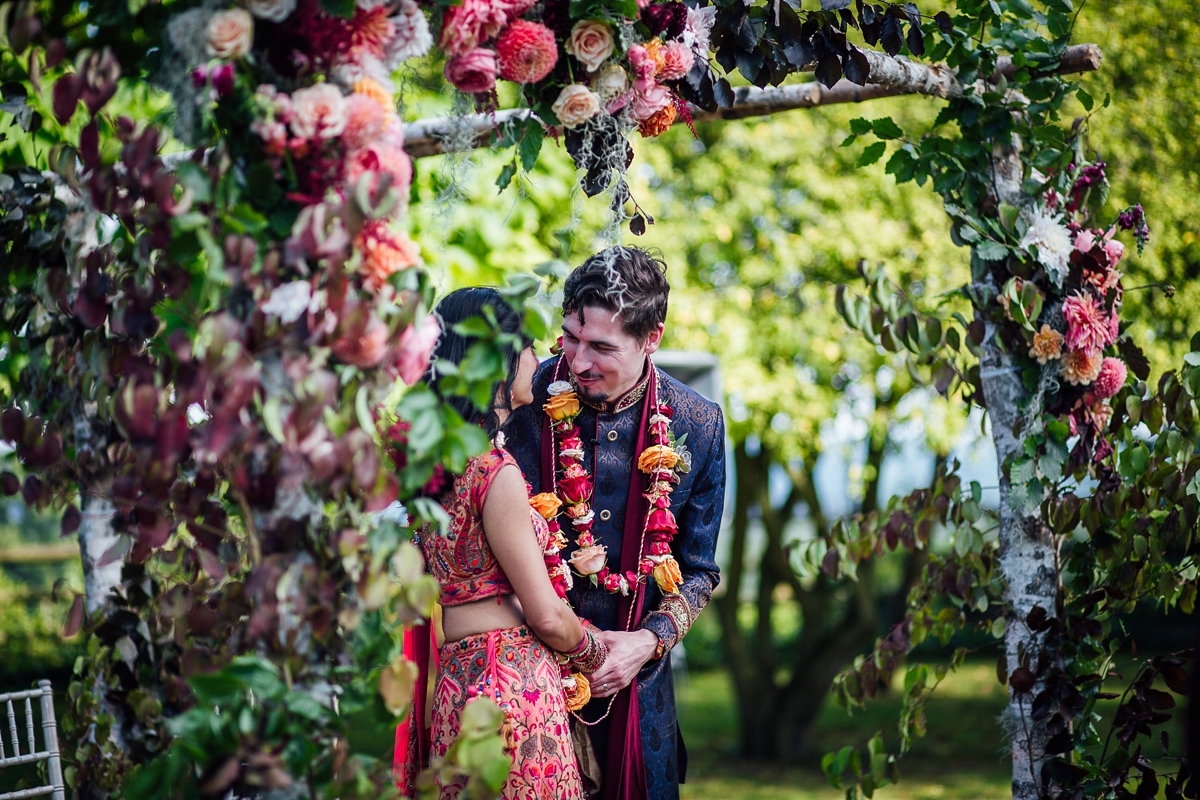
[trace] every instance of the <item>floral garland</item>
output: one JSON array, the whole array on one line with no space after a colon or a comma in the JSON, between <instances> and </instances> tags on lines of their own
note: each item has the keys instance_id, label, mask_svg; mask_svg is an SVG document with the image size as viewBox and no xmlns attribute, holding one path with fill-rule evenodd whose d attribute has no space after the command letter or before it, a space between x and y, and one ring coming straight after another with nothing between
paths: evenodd
<instances>
[{"instance_id":1,"label":"floral garland","mask_svg":"<svg viewBox=\"0 0 1200 800\"><path fill-rule=\"evenodd\" d=\"M555 498L565 505L566 513L577 533L577 547L568 562L582 576L589 577L593 584L613 593L627 595L652 575L664 594L677 594L682 578L680 568L671 551L671 543L678 530L670 505L670 496L681 475L690 469L684 442L675 440L670 429L673 411L668 404L660 402L658 373L651 363L649 437L653 443L640 454L637 465L639 470L651 476L646 497L650 504L644 523L640 552L645 552L645 540L649 538L649 552L639 560L637 571L617 572L607 566L607 548L596 543L592 530L595 515L590 503L595 485L583 464L582 440L576 420L581 412L581 405L572 383L556 379L548 388L549 399L543 408L550 418L554 439L556 468L554 487Z\"/></svg>"},{"instance_id":2,"label":"floral garland","mask_svg":"<svg viewBox=\"0 0 1200 800\"><path fill-rule=\"evenodd\" d=\"M1150 234L1141 205L1126 209L1108 229L1095 226L1090 219L1092 210L1100 206L1108 194L1104 161L1071 166L1064 174L1048 179L1035 173L1033 179L1047 186L1032 207L1024 211L1015 223L1020 239L1018 247L1029 253L1033 263L1041 267L1032 276L1009 278L998 297L1006 318L1020 325L1030 359L1039 364L1041 407L1064 423L1071 436L1079 436L1095 462L1112 454L1112 446L1104 434L1113 412L1109 402L1126 383L1128 370L1125 360L1104 353L1120 342L1119 314L1124 291L1118 266L1125 255L1125 246L1114 237L1118 229L1134 231L1140 253ZM1122 355L1137 357L1141 354L1122 346Z\"/></svg>"},{"instance_id":3,"label":"floral garland","mask_svg":"<svg viewBox=\"0 0 1200 800\"><path fill-rule=\"evenodd\" d=\"M667 130L687 107L679 97L679 85L698 64L707 68L710 34L717 10L714 6L690 9L682 3L630 2L613 7L590 5L583 7L561 0L537 4L531 0L465 0L447 10L443 18L440 45L447 55L444 78L461 91L475 95L483 105L493 101L497 77L522 85L537 115L549 123L573 129L597 118L614 117L629 121L645 137L654 137ZM559 42L569 59L560 59Z\"/></svg>"}]
</instances>

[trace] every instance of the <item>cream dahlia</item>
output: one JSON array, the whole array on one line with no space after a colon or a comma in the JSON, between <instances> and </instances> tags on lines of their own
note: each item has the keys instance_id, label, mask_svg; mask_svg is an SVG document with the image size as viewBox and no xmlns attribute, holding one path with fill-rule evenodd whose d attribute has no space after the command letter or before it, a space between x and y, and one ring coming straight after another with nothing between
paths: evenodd
<instances>
[{"instance_id":1,"label":"cream dahlia","mask_svg":"<svg viewBox=\"0 0 1200 800\"><path fill-rule=\"evenodd\" d=\"M1058 215L1050 213L1039 207L1035 207L1033 211L1025 215L1028 227L1018 246L1025 249L1037 247L1038 261L1044 266L1054 286L1061 289L1069 270L1069 260L1073 245L1069 231L1062 223Z\"/></svg>"},{"instance_id":2,"label":"cream dahlia","mask_svg":"<svg viewBox=\"0 0 1200 800\"><path fill-rule=\"evenodd\" d=\"M1102 357L1099 351L1077 350L1071 350L1066 353L1062 360L1060 367L1060 374L1067 383L1082 386L1090 384L1096 379L1100 372L1102 363Z\"/></svg>"}]
</instances>

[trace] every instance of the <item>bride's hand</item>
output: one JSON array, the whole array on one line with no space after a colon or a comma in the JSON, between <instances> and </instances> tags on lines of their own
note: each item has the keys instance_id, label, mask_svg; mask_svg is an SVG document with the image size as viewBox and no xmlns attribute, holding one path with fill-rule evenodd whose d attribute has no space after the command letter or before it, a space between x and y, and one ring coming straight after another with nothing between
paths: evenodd
<instances>
[{"instance_id":1,"label":"bride's hand","mask_svg":"<svg viewBox=\"0 0 1200 800\"><path fill-rule=\"evenodd\" d=\"M615 694L629 685L645 663L653 657L658 645L658 637L651 631L643 629L631 632L609 631L600 631L595 634L609 647L609 654L599 669L588 677L592 697L605 698Z\"/></svg>"}]
</instances>

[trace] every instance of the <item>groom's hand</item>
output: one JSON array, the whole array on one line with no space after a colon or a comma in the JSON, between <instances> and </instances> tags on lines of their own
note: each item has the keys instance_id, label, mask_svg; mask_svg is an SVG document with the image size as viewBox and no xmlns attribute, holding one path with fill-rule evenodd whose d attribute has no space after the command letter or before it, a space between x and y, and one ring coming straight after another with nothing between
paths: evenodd
<instances>
[{"instance_id":1,"label":"groom's hand","mask_svg":"<svg viewBox=\"0 0 1200 800\"><path fill-rule=\"evenodd\" d=\"M640 629L632 632L610 631L600 631L595 635L610 647L608 655L600 669L588 676L592 696L602 698L612 696L629 685L645 663L653 657L658 645L658 637L654 632L646 629Z\"/></svg>"}]
</instances>

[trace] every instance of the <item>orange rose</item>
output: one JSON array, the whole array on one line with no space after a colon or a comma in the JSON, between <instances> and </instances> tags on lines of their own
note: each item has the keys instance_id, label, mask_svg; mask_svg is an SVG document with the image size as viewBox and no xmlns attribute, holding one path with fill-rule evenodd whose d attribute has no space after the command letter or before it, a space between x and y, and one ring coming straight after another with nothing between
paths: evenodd
<instances>
[{"instance_id":1,"label":"orange rose","mask_svg":"<svg viewBox=\"0 0 1200 800\"><path fill-rule=\"evenodd\" d=\"M642 472L651 473L659 469L673 469L679 461L679 456L673 449L666 445L655 445L644 450L638 460L638 467Z\"/></svg>"},{"instance_id":2,"label":"orange rose","mask_svg":"<svg viewBox=\"0 0 1200 800\"><path fill-rule=\"evenodd\" d=\"M558 421L576 416L580 413L580 405L577 395L573 392L565 392L549 399L543 408L553 421Z\"/></svg>"},{"instance_id":3,"label":"orange rose","mask_svg":"<svg viewBox=\"0 0 1200 800\"><path fill-rule=\"evenodd\" d=\"M536 511L544 518L548 520L556 517L563 503L554 493L544 492L531 497L529 502L532 508Z\"/></svg>"},{"instance_id":4,"label":"orange rose","mask_svg":"<svg viewBox=\"0 0 1200 800\"><path fill-rule=\"evenodd\" d=\"M582 673L574 673L562 681L566 700L567 711L574 712L581 709L591 700L590 683Z\"/></svg>"},{"instance_id":5,"label":"orange rose","mask_svg":"<svg viewBox=\"0 0 1200 800\"><path fill-rule=\"evenodd\" d=\"M660 589L666 594L676 594L682 579L681 571L678 564L673 557L668 557L656 565L653 571L653 575Z\"/></svg>"}]
</instances>

